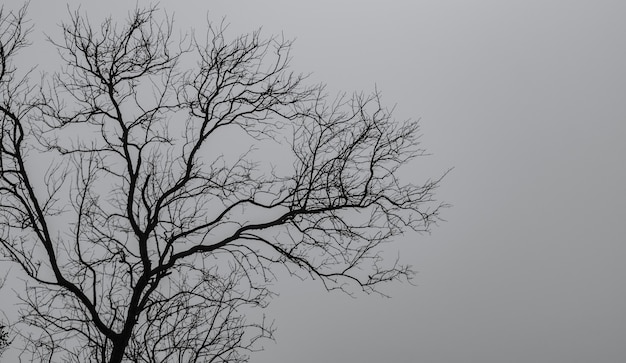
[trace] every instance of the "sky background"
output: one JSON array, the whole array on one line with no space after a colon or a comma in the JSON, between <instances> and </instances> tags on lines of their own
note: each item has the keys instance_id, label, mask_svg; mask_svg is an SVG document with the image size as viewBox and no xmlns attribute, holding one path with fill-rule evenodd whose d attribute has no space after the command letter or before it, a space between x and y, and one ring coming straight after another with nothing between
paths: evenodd
<instances>
[{"instance_id":1,"label":"sky background","mask_svg":"<svg viewBox=\"0 0 626 363\"><path fill-rule=\"evenodd\" d=\"M414 286L399 283L383 288L392 298L362 295L354 299L338 293L326 293L317 282L283 278L275 286L278 294L266 312L278 328L276 343L265 342L265 350L252 356L251 362L361 362L480 363L517 362L582 362L609 363L626 361L626 45L626 2L605 0L445 1L167 1L160 1L161 8L175 14L178 26L202 29L206 19L226 18L233 36L262 26L266 35L283 32L287 38L296 38L292 64L294 71L312 72L311 81L328 83L330 91L365 91L378 87L387 106L396 105L396 119L421 119L422 144L433 155L411 164L405 175L418 181L437 176L454 166L437 192L440 200L454 205L442 213L445 220L428 235L407 235L388 247L418 271ZM41 32L58 35L55 25L68 17L63 1L32 0L30 8L38 47ZM127 1L114 0L82 3L83 10L96 13L127 14ZM22 2L9 0L3 5L16 9Z\"/></svg>"}]
</instances>

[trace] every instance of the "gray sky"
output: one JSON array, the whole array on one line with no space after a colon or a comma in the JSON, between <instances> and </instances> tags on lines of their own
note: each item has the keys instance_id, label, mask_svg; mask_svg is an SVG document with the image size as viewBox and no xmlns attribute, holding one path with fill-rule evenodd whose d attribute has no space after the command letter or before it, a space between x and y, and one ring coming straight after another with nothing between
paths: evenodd
<instances>
[{"instance_id":1,"label":"gray sky","mask_svg":"<svg viewBox=\"0 0 626 363\"><path fill-rule=\"evenodd\" d=\"M445 1L164 1L160 7L175 12L179 27L192 26L201 29L207 10L212 20L227 16L232 36L262 26L267 35L283 31L288 38L296 38L293 69L313 73L311 80L328 82L330 90L371 90L377 84L387 105L397 104L396 118L421 118L422 143L434 155L412 164L408 175L418 181L454 167L438 192L438 198L455 205L442 214L446 220L429 235L408 235L390 246L417 269L416 286L396 284L385 289L392 297L329 295L316 283L282 279L274 289L281 294L266 311L278 328L276 344L270 342L250 360L257 363L282 362L418 362L422 363L575 362L613 363L626 360L626 142L626 2L605 0ZM54 26L67 14L61 2L31 1L31 15L37 30L55 34ZM83 3L85 11L126 13L127 1ZM14 9L21 1L7 0L4 5Z\"/></svg>"}]
</instances>

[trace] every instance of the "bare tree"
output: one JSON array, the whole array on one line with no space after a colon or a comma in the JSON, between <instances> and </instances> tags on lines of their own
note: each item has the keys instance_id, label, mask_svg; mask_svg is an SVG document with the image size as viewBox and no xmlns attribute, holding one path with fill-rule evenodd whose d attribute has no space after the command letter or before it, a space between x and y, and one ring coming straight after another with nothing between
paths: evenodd
<instances>
[{"instance_id":1,"label":"bare tree","mask_svg":"<svg viewBox=\"0 0 626 363\"><path fill-rule=\"evenodd\" d=\"M80 11L72 12L59 40L51 39L64 63L63 69L33 84L33 73L19 68L18 51L29 45L26 9L0 12L0 235L1 251L29 277L21 298L23 305L24 359L43 361L110 362L245 362L259 339L271 338L273 329L254 308L264 307L272 293L268 288L279 271L320 280L328 290L375 292L381 283L412 278L412 269L383 256L383 244L406 231L427 231L442 208L431 196L440 178L419 185L398 181L397 169L423 153L418 146L416 121L397 122L381 104L379 93L327 96L322 85L305 85L305 77L288 70L292 42L280 37L263 38L259 31L227 40L224 26L208 24L205 36L175 33L171 17L161 16L155 8L137 9L120 25L110 18L95 26Z\"/></svg>"}]
</instances>

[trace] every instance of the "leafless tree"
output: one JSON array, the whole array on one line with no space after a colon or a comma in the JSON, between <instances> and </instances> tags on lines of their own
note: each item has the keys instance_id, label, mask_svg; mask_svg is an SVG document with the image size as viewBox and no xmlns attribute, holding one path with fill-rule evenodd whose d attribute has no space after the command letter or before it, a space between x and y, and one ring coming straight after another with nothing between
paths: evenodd
<instances>
[{"instance_id":1,"label":"leafless tree","mask_svg":"<svg viewBox=\"0 0 626 363\"><path fill-rule=\"evenodd\" d=\"M320 280L328 290L376 292L380 283L411 278L413 270L383 255L383 244L406 231L428 231L442 206L432 199L440 178L418 184L400 182L396 170L424 152L418 147L416 121L394 121L390 111L381 105L379 92L328 97L322 85L305 85L305 77L289 70L291 42L281 37L263 38L259 31L227 40L224 24L207 25L206 35L175 33L172 18L151 8L133 10L122 24L110 18L95 26L83 13L71 11L59 39L50 39L64 63L59 72L34 80L33 71L23 70L17 53L29 45L29 29L25 8L0 13L0 244L5 257L18 265L28 278L22 294L25 350L21 358L35 361L102 362L245 362L259 339L271 338L273 329L255 308L266 306L275 273L288 273Z\"/></svg>"}]
</instances>

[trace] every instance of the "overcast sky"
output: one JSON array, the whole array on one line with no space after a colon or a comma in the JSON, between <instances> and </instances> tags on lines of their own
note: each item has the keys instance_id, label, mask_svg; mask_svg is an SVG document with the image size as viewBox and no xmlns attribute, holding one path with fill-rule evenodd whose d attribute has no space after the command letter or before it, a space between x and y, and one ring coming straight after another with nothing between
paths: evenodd
<instances>
[{"instance_id":1,"label":"overcast sky","mask_svg":"<svg viewBox=\"0 0 626 363\"><path fill-rule=\"evenodd\" d=\"M160 2L162 8L175 13L178 26L202 29L208 11L210 20L226 17L233 35L262 26L267 35L283 32L287 38L296 38L292 67L297 71L313 72L311 80L328 82L330 90L372 90L376 84L388 106L396 105L397 119L421 119L422 144L433 155L412 164L407 174L419 181L454 167L438 191L439 199L454 205L443 212L445 221L429 235L409 235L388 246L419 271L414 286L398 284L386 288L392 299L363 295L354 299L337 293L327 294L316 282L282 279L275 288L280 294L265 312L278 326L277 343L267 342L264 351L253 356L251 362L361 362L365 363L394 362L420 363L579 362L612 363L626 361L626 53L626 2L621 0L427 1L167 1ZM38 33L60 34L54 25L67 18L63 1L32 0L30 14ZM87 12L125 14L130 2L118 0L82 4ZM5 6L15 9L21 1L7 0Z\"/></svg>"}]
</instances>

